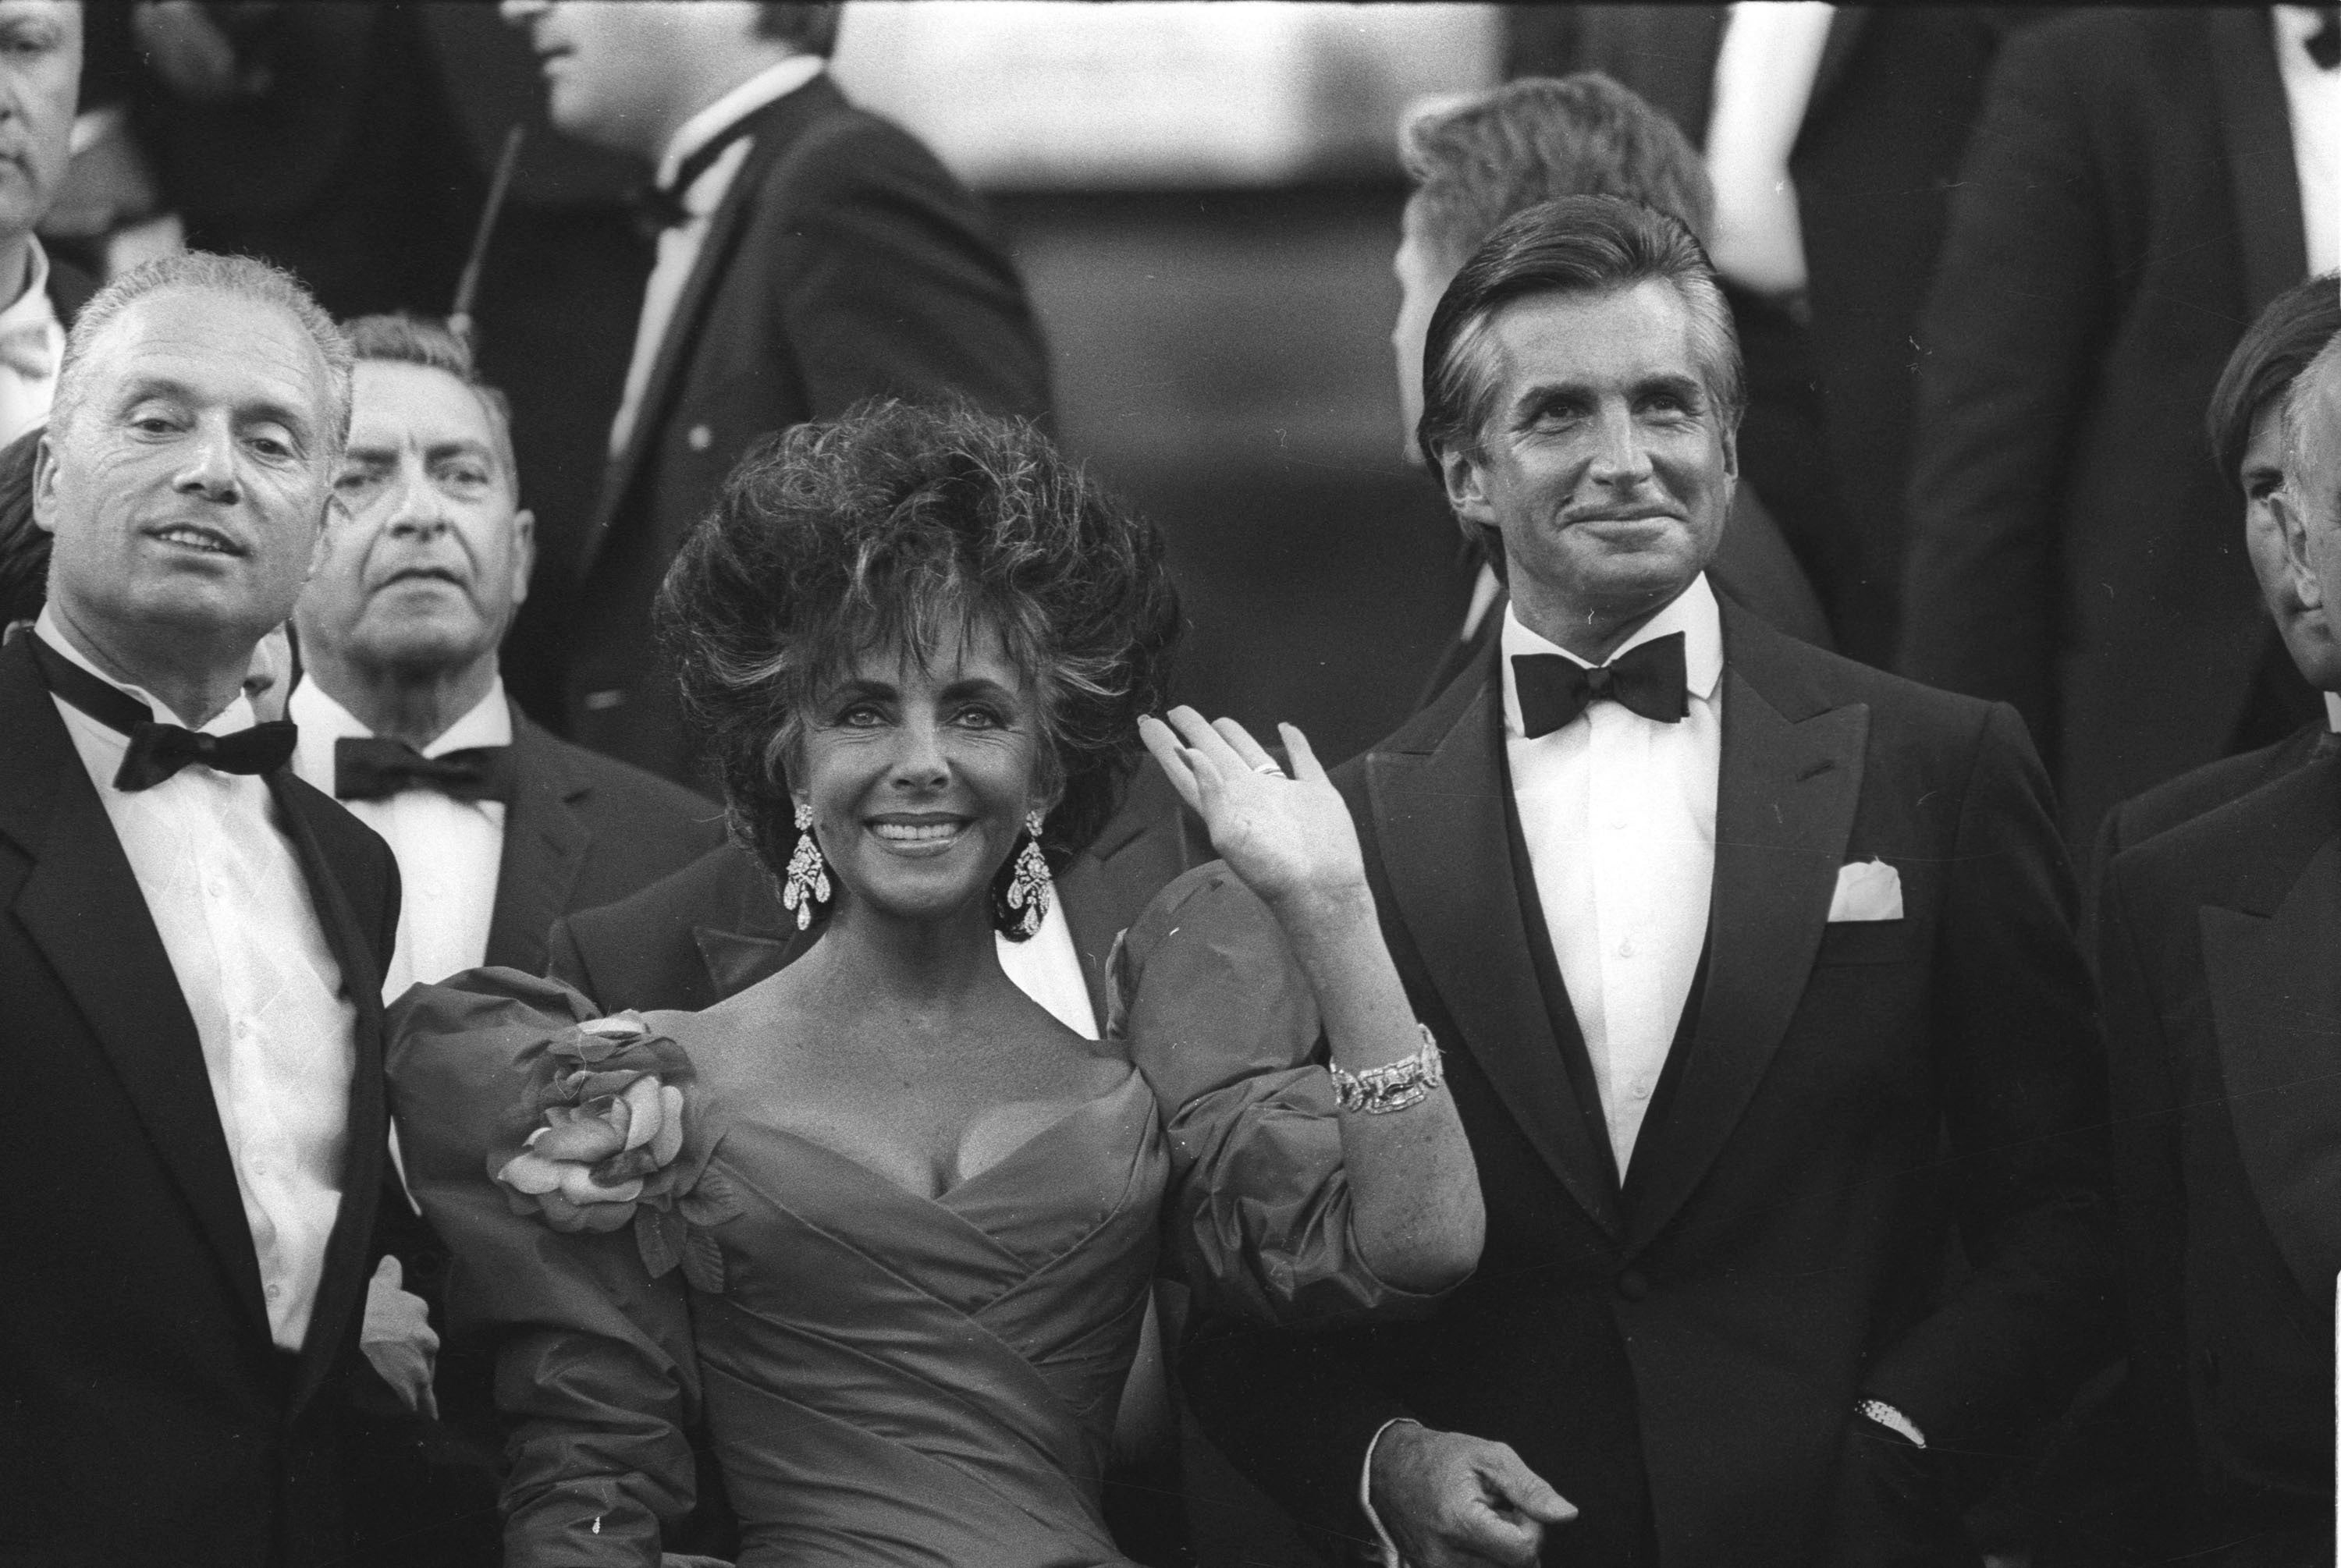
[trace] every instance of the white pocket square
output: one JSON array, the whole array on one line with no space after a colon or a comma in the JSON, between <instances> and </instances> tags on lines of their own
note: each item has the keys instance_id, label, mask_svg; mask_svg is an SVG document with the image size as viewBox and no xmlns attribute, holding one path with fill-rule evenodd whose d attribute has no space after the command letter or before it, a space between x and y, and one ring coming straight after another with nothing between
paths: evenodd
<instances>
[{"instance_id":1,"label":"white pocket square","mask_svg":"<svg viewBox=\"0 0 2341 1568\"><path fill-rule=\"evenodd\" d=\"M1840 867L1828 918L1828 922L1898 920L1904 917L1900 878L1895 867L1876 858Z\"/></svg>"}]
</instances>

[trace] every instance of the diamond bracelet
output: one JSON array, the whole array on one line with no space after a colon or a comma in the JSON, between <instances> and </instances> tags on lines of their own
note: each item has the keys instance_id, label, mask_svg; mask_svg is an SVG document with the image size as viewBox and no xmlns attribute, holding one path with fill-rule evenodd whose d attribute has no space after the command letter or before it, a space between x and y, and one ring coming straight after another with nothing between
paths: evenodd
<instances>
[{"instance_id":1,"label":"diamond bracelet","mask_svg":"<svg viewBox=\"0 0 2341 1568\"><path fill-rule=\"evenodd\" d=\"M1410 1109L1444 1084L1443 1058L1430 1028L1417 1021L1422 1043L1418 1051L1390 1063L1353 1074L1336 1065L1330 1067L1339 1110L1361 1111L1371 1116Z\"/></svg>"}]
</instances>

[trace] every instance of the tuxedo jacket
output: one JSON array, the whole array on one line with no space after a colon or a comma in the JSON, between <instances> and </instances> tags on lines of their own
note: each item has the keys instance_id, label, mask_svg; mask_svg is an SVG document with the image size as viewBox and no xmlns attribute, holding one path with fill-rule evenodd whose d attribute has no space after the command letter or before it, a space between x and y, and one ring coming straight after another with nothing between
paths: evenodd
<instances>
[{"instance_id":1,"label":"tuxedo jacket","mask_svg":"<svg viewBox=\"0 0 2341 1568\"><path fill-rule=\"evenodd\" d=\"M722 809L712 801L650 773L561 740L513 706L514 796L507 809L493 911L483 963L542 973L549 957L547 938L554 923L566 915L620 900L687 866L724 842Z\"/></svg>"},{"instance_id":2,"label":"tuxedo jacket","mask_svg":"<svg viewBox=\"0 0 2341 1568\"><path fill-rule=\"evenodd\" d=\"M2251 1563L2332 1561L2335 1281L2341 1273L2341 759L2325 754L2255 791L2117 857L2106 878L2100 938L2137 1417L2147 1489L2188 1551L2226 1546Z\"/></svg>"},{"instance_id":3,"label":"tuxedo jacket","mask_svg":"<svg viewBox=\"0 0 2341 1568\"><path fill-rule=\"evenodd\" d=\"M1506 1443L1583 1512L1547 1534L1545 1563L1765 1568L1810 1564L1858 1399L1885 1399L1947 1450L1999 1452L2035 1407L2055 1408L2104 1356L2115 1262L2102 1193L2102 1077L2087 976L2072 938L2071 886L2038 766L2011 711L1918 687L1787 639L1726 602L1721 754L1706 972L1621 1185L1576 1019L1542 926L1512 816L1495 657L1336 776L1357 823L1385 937L1417 1015L1436 1035L1480 1178L1488 1225L1479 1272L1425 1322L1342 1329L1314 1340L1234 1327L1193 1337L1183 1358L1184 1386L1207 1434L1303 1521L1356 1538L1359 1467L1376 1430L1399 1415ZM1830 921L1841 868L1878 858L1899 875L1900 918ZM1955 1285L1945 1275L1954 1229L1972 1266Z\"/></svg>"},{"instance_id":4,"label":"tuxedo jacket","mask_svg":"<svg viewBox=\"0 0 2341 1568\"><path fill-rule=\"evenodd\" d=\"M194 1022L130 863L22 638L0 652L0 988L8 1019L0 1071L22 1113L0 1145L0 1181L11 1195L0 1229L9 1270L0 1310L0 1563L34 1568L304 1567L347 1561L340 1471L351 1382L375 1379L356 1351L386 1157L380 978L394 939L400 884L388 848L334 803L283 769L268 778L281 828L293 846L357 1020L342 1201L304 1350L293 1365L273 1345L255 1253Z\"/></svg>"},{"instance_id":5,"label":"tuxedo jacket","mask_svg":"<svg viewBox=\"0 0 2341 1568\"><path fill-rule=\"evenodd\" d=\"M2070 841L2080 846L2112 804L2228 751L2263 670L2289 671L2243 549L2236 496L2202 435L2203 410L2232 349L2262 307L2306 273L2303 222L2286 104L2266 10L2097 11L2046 23L2013 37L2003 50L1952 205L1952 222L1918 341L1919 431L1909 491L1910 541L1899 668L1914 679L2015 705L2032 727L2057 784Z\"/></svg>"},{"instance_id":6,"label":"tuxedo jacket","mask_svg":"<svg viewBox=\"0 0 2341 1568\"><path fill-rule=\"evenodd\" d=\"M725 846L619 903L564 918L550 934L550 973L608 1009L703 1009L778 971L811 946L820 928L798 931L794 912L782 908L772 878L752 853ZM1200 824L1180 806L1170 786L1150 763L1134 778L1126 799L1098 840L1068 865L1055 881L1056 897L1071 928L1093 1008L1101 1026L1107 1017L1106 965L1115 941L1161 890L1183 871L1213 858Z\"/></svg>"},{"instance_id":7,"label":"tuxedo jacket","mask_svg":"<svg viewBox=\"0 0 2341 1568\"><path fill-rule=\"evenodd\" d=\"M802 422L833 419L872 394L931 401L957 394L994 413L1043 418L1049 406L1047 357L1020 278L981 204L916 140L889 122L851 106L825 74L757 113L752 147L715 213L652 369L629 443L612 461L579 558L580 590L568 679L571 739L685 783L694 780L693 751L651 635L651 604L672 555L743 454L775 433Z\"/></svg>"},{"instance_id":8,"label":"tuxedo jacket","mask_svg":"<svg viewBox=\"0 0 2341 1568\"><path fill-rule=\"evenodd\" d=\"M1931 279L1963 151L1978 115L1987 70L2006 35L2028 17L2024 9L1985 6L1839 6L1834 15L1791 159L1808 277L1809 325L1803 333L1803 378L1819 389L1818 433L1837 505L1820 511L1844 537L1798 540L1829 605L1840 650L1874 662L1890 655L1904 534L1904 491L1914 428L1911 336ZM1640 5L1519 7L1513 15L1510 74L1602 71L1674 118L1696 145L1704 146L1727 6ZM1797 499L1791 473L1769 498L1791 523ZM1764 355L1750 335L1750 371L1759 400L1766 392Z\"/></svg>"}]
</instances>

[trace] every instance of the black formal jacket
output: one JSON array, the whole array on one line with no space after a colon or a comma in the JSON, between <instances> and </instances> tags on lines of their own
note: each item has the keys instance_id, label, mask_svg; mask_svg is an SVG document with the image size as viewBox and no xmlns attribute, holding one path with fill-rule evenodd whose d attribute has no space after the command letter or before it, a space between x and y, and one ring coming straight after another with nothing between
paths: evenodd
<instances>
[{"instance_id":1,"label":"black formal jacket","mask_svg":"<svg viewBox=\"0 0 2341 1568\"><path fill-rule=\"evenodd\" d=\"M1385 935L1418 1017L1434 1031L1478 1165L1489 1220L1479 1273L1425 1323L1347 1330L1316 1342L1241 1328L1192 1338L1183 1358L1184 1386L1207 1434L1302 1520L1357 1537L1359 1464L1380 1424L1400 1414L1507 1443L1583 1512L1548 1534L1545 1563L1614 1565L1656 1559L1672 1568L1804 1568L1812 1562L1858 1400L1886 1399L1947 1450L1999 1452L2034 1408L2056 1409L2105 1355L2115 1261L2102 1192L2102 1079L2087 976L2071 936L2072 890L2038 766L2011 711L1920 688L1787 639L1727 602L1716 854L1706 978L1687 1037L1679 1037L1621 1190L1586 1058L1513 828L1494 657L1335 778L1351 805ZM1877 857L1899 873L1903 918L1828 923L1839 868ZM1944 1275L1954 1226L1973 1267L1953 1286Z\"/></svg>"},{"instance_id":2,"label":"black formal jacket","mask_svg":"<svg viewBox=\"0 0 2341 1568\"><path fill-rule=\"evenodd\" d=\"M2004 48L1953 203L1951 228L1920 332L1919 426L1909 492L1910 536L1899 668L1914 679L2015 705L2032 727L2057 784L2070 841L2083 845L2113 803L2228 751L2263 669L2287 668L2244 551L2230 481L2217 470L2202 433L2203 407L2240 334L2269 300L2306 274L2305 239L2288 119L2266 9L2091 12L2020 33Z\"/></svg>"},{"instance_id":3,"label":"black formal jacket","mask_svg":"<svg viewBox=\"0 0 2341 1568\"><path fill-rule=\"evenodd\" d=\"M2163 1503L2165 1560L2291 1564L2333 1561L2335 1279L2341 1275L2341 759L2327 754L2117 858L2106 880L2100 941L2138 1437L2146 1501Z\"/></svg>"},{"instance_id":4,"label":"black formal jacket","mask_svg":"<svg viewBox=\"0 0 2341 1568\"><path fill-rule=\"evenodd\" d=\"M772 879L752 853L727 846L613 906L572 915L557 923L550 936L550 973L607 1008L701 1010L778 971L810 946L820 928L799 932L793 912L782 908ZM1200 825L1182 809L1167 781L1150 762L1134 777L1128 797L1098 840L1068 865L1054 882L1101 1024L1106 1017L1106 964L1117 938L1171 879L1214 857Z\"/></svg>"},{"instance_id":5,"label":"black formal jacket","mask_svg":"<svg viewBox=\"0 0 2341 1568\"><path fill-rule=\"evenodd\" d=\"M559 739L513 706L514 796L507 810L494 906L483 963L543 973L549 957L548 934L561 918L623 899L676 872L723 844L722 809L713 802L654 775Z\"/></svg>"},{"instance_id":6,"label":"black formal jacket","mask_svg":"<svg viewBox=\"0 0 2341 1568\"><path fill-rule=\"evenodd\" d=\"M715 213L654 365L629 444L613 461L582 551L569 683L571 738L684 783L694 782L694 750L682 728L669 673L654 652L650 632L651 603L674 551L745 452L776 432L806 421L833 419L872 394L930 400L957 393L994 413L1045 417L1049 404L1047 357L1020 277L980 203L918 142L892 124L851 106L825 74L758 113L752 148Z\"/></svg>"},{"instance_id":7,"label":"black formal jacket","mask_svg":"<svg viewBox=\"0 0 2341 1568\"><path fill-rule=\"evenodd\" d=\"M133 870L22 638L0 654L0 988L7 1020L0 1069L23 1113L0 1146L0 1181L11 1195L0 1227L8 1275L0 1298L0 1563L35 1568L303 1568L346 1562L341 1468L349 1384L374 1376L355 1350L386 1159L380 978L394 938L400 884L389 849L334 803L283 770L267 780L357 1017L343 1196L304 1349L290 1369L272 1344L256 1256L193 1020Z\"/></svg>"},{"instance_id":8,"label":"black formal jacket","mask_svg":"<svg viewBox=\"0 0 2341 1568\"><path fill-rule=\"evenodd\" d=\"M1904 492L1913 432L1911 337L1943 240L1951 190L1982 99L1986 73L2004 36L2027 15L2021 7L1895 5L1839 7L1835 14L1791 159L1808 268L1810 322L1804 337L1809 379L1819 390L1819 433L1836 491L1834 516L1847 538L1802 541L1831 609L1841 650L1874 662L1891 653L1904 535ZM1677 121L1696 145L1704 145L1726 6L1642 5L1520 7L1513 16L1512 74L1605 72ZM1796 498L1787 486L1769 497L1787 517Z\"/></svg>"}]
</instances>

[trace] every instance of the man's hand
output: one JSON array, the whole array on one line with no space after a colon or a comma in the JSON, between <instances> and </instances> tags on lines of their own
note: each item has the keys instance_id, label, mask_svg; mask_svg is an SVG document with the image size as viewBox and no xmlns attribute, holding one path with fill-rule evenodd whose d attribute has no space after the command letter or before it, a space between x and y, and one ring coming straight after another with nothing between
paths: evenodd
<instances>
[{"instance_id":1,"label":"man's hand","mask_svg":"<svg viewBox=\"0 0 2341 1568\"><path fill-rule=\"evenodd\" d=\"M438 1413L432 1384L439 1338L429 1324L425 1302L403 1288L403 1267L397 1256L385 1255L369 1283L359 1346L370 1364L409 1411L437 1420Z\"/></svg>"},{"instance_id":2,"label":"man's hand","mask_svg":"<svg viewBox=\"0 0 2341 1568\"><path fill-rule=\"evenodd\" d=\"M1432 1431L1410 1422L1389 1427L1373 1449L1370 1493L1373 1508L1411 1568L1469 1568L1485 1563L1529 1568L1536 1561L1546 1526L1573 1520L1579 1511L1524 1464L1509 1446L1461 1434Z\"/></svg>"}]
</instances>

